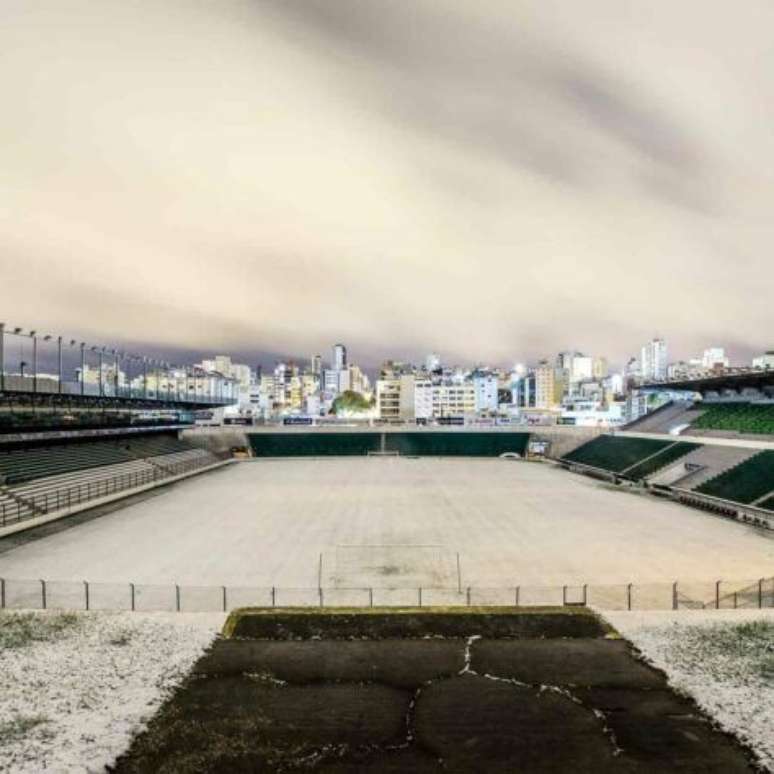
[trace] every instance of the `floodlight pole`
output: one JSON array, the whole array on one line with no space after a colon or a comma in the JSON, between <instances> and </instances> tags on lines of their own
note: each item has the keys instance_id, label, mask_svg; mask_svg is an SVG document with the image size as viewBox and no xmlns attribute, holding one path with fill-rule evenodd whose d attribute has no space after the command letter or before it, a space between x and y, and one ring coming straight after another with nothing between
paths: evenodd
<instances>
[{"instance_id":1,"label":"floodlight pole","mask_svg":"<svg viewBox=\"0 0 774 774\"><path fill-rule=\"evenodd\" d=\"M62 340L62 336L58 336L57 341L57 356L58 378L58 393L61 395L63 391L63 363Z\"/></svg>"},{"instance_id":2,"label":"floodlight pole","mask_svg":"<svg viewBox=\"0 0 774 774\"><path fill-rule=\"evenodd\" d=\"M80 383L80 392L81 396L85 396L85 342L80 342L81 358Z\"/></svg>"},{"instance_id":3,"label":"floodlight pole","mask_svg":"<svg viewBox=\"0 0 774 774\"><path fill-rule=\"evenodd\" d=\"M30 333L32 340L32 357L33 379L33 394L37 394L37 337L34 331Z\"/></svg>"},{"instance_id":4,"label":"floodlight pole","mask_svg":"<svg viewBox=\"0 0 774 774\"><path fill-rule=\"evenodd\" d=\"M98 380L99 387L99 394L101 398L104 393L103 378L104 354L104 348L99 348L99 382Z\"/></svg>"},{"instance_id":5,"label":"floodlight pole","mask_svg":"<svg viewBox=\"0 0 774 774\"><path fill-rule=\"evenodd\" d=\"M4 352L5 328L5 323L0 321L0 393L4 392L5 388Z\"/></svg>"}]
</instances>

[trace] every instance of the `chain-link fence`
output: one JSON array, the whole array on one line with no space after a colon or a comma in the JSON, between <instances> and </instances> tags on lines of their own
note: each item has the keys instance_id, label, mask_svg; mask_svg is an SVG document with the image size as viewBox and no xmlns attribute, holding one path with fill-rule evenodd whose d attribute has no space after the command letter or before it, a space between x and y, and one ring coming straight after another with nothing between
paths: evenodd
<instances>
[{"instance_id":1,"label":"chain-link fence","mask_svg":"<svg viewBox=\"0 0 774 774\"><path fill-rule=\"evenodd\" d=\"M510 587L418 588L314 588L174 585L69 581L0 579L0 607L7 609L56 609L77 610L199 612L229 611L241 607L420 607L453 606L587 606L608 610L751 609L774 608L774 577L756 579L701 581L680 581L660 583L596 584L556 586L518 585Z\"/></svg>"}]
</instances>

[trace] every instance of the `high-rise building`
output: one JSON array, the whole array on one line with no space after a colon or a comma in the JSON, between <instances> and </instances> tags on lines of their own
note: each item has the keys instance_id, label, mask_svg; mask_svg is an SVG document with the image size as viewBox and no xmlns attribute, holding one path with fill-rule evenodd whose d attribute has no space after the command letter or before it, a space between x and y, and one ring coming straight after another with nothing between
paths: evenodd
<instances>
[{"instance_id":1,"label":"high-rise building","mask_svg":"<svg viewBox=\"0 0 774 774\"><path fill-rule=\"evenodd\" d=\"M310 363L311 373L319 377L322 372L322 357L319 353L312 356Z\"/></svg>"},{"instance_id":2,"label":"high-rise building","mask_svg":"<svg viewBox=\"0 0 774 774\"><path fill-rule=\"evenodd\" d=\"M347 351L345 345L339 343L333 346L333 368L337 371L343 371L347 366Z\"/></svg>"},{"instance_id":3,"label":"high-rise building","mask_svg":"<svg viewBox=\"0 0 774 774\"><path fill-rule=\"evenodd\" d=\"M705 369L711 370L720 368L721 369L729 367L729 360L725 353L724 348L718 347L713 347L704 350L702 357L701 365Z\"/></svg>"},{"instance_id":4,"label":"high-rise building","mask_svg":"<svg viewBox=\"0 0 774 774\"><path fill-rule=\"evenodd\" d=\"M770 369L774 369L774 350L770 350L752 360L752 368Z\"/></svg>"},{"instance_id":5,"label":"high-rise building","mask_svg":"<svg viewBox=\"0 0 774 774\"><path fill-rule=\"evenodd\" d=\"M667 378L667 346L665 341L660 338L654 338L641 348L640 369L640 377L644 382L653 381L660 381Z\"/></svg>"},{"instance_id":6,"label":"high-rise building","mask_svg":"<svg viewBox=\"0 0 774 774\"><path fill-rule=\"evenodd\" d=\"M553 409L560 404L564 393L567 388L567 371L563 368L556 368L543 359L534 370L535 388L535 407L542 409Z\"/></svg>"}]
</instances>

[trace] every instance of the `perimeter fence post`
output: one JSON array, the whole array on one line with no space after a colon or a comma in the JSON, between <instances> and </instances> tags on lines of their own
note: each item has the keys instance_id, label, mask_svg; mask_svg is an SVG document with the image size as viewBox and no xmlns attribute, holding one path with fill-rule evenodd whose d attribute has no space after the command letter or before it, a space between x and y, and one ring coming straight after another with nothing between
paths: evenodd
<instances>
[{"instance_id":1,"label":"perimeter fence post","mask_svg":"<svg viewBox=\"0 0 774 774\"><path fill-rule=\"evenodd\" d=\"M763 598L763 579L761 578L758 582L758 606L760 610L762 606Z\"/></svg>"},{"instance_id":2,"label":"perimeter fence post","mask_svg":"<svg viewBox=\"0 0 774 774\"><path fill-rule=\"evenodd\" d=\"M678 585L676 580L672 587L672 609L677 611L678 607Z\"/></svg>"},{"instance_id":3,"label":"perimeter fence post","mask_svg":"<svg viewBox=\"0 0 774 774\"><path fill-rule=\"evenodd\" d=\"M514 592L515 590L515 606L519 607L520 599L520 586L516 586Z\"/></svg>"},{"instance_id":4,"label":"perimeter fence post","mask_svg":"<svg viewBox=\"0 0 774 774\"><path fill-rule=\"evenodd\" d=\"M272 607L276 607L276 588L272 585L271 594Z\"/></svg>"},{"instance_id":5,"label":"perimeter fence post","mask_svg":"<svg viewBox=\"0 0 774 774\"><path fill-rule=\"evenodd\" d=\"M583 605L587 607L587 584L583 584Z\"/></svg>"},{"instance_id":6,"label":"perimeter fence post","mask_svg":"<svg viewBox=\"0 0 774 774\"><path fill-rule=\"evenodd\" d=\"M421 609L422 605L422 589L420 586L418 589L418 605Z\"/></svg>"},{"instance_id":7,"label":"perimeter fence post","mask_svg":"<svg viewBox=\"0 0 774 774\"><path fill-rule=\"evenodd\" d=\"M720 608L720 594L721 580L717 580L715 584L715 608L716 610Z\"/></svg>"},{"instance_id":8,"label":"perimeter fence post","mask_svg":"<svg viewBox=\"0 0 774 774\"><path fill-rule=\"evenodd\" d=\"M227 590L226 586L222 586L222 606L223 612L227 612Z\"/></svg>"},{"instance_id":9,"label":"perimeter fence post","mask_svg":"<svg viewBox=\"0 0 774 774\"><path fill-rule=\"evenodd\" d=\"M88 582L84 580L85 607L85 609L87 612L90 608L89 586Z\"/></svg>"},{"instance_id":10,"label":"perimeter fence post","mask_svg":"<svg viewBox=\"0 0 774 774\"><path fill-rule=\"evenodd\" d=\"M567 587L565 584L562 588L563 598L563 605L566 606L567 602L567 597L566 593L567 591Z\"/></svg>"},{"instance_id":11,"label":"perimeter fence post","mask_svg":"<svg viewBox=\"0 0 774 774\"><path fill-rule=\"evenodd\" d=\"M130 582L129 584L130 588L130 597L131 611L135 611L135 584Z\"/></svg>"},{"instance_id":12,"label":"perimeter fence post","mask_svg":"<svg viewBox=\"0 0 774 774\"><path fill-rule=\"evenodd\" d=\"M6 605L5 580L4 578L0 578L0 609L4 609Z\"/></svg>"},{"instance_id":13,"label":"perimeter fence post","mask_svg":"<svg viewBox=\"0 0 774 774\"><path fill-rule=\"evenodd\" d=\"M47 609L47 601L46 584L46 580L40 579L41 587L41 591L42 609Z\"/></svg>"},{"instance_id":14,"label":"perimeter fence post","mask_svg":"<svg viewBox=\"0 0 774 774\"><path fill-rule=\"evenodd\" d=\"M373 588L369 586L368 592L369 590L369 607L373 608Z\"/></svg>"},{"instance_id":15,"label":"perimeter fence post","mask_svg":"<svg viewBox=\"0 0 774 774\"><path fill-rule=\"evenodd\" d=\"M175 584L176 600L176 611L180 613L181 605L181 601L180 586L177 584Z\"/></svg>"},{"instance_id":16,"label":"perimeter fence post","mask_svg":"<svg viewBox=\"0 0 774 774\"><path fill-rule=\"evenodd\" d=\"M631 612L632 606L632 583L627 583L627 610Z\"/></svg>"}]
</instances>

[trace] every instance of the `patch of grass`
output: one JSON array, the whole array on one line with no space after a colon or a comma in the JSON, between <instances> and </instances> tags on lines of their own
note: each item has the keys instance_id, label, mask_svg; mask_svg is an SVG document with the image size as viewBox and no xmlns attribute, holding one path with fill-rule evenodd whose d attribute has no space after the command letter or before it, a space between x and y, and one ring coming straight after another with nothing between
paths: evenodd
<instances>
[{"instance_id":1,"label":"patch of grass","mask_svg":"<svg viewBox=\"0 0 774 774\"><path fill-rule=\"evenodd\" d=\"M112 634L108 641L110 645L119 646L119 647L128 645L134 635L131 629L124 629Z\"/></svg>"},{"instance_id":2,"label":"patch of grass","mask_svg":"<svg viewBox=\"0 0 774 774\"><path fill-rule=\"evenodd\" d=\"M7 721L0 722L0 745L7 744L23 737L33 729L39 726L50 722L49 718L42 715L34 715L28 716L18 715Z\"/></svg>"},{"instance_id":3,"label":"patch of grass","mask_svg":"<svg viewBox=\"0 0 774 774\"><path fill-rule=\"evenodd\" d=\"M36 642L50 641L64 635L80 623L80 617L75 613L22 613L0 612L0 650L7 648L17 648L26 646Z\"/></svg>"},{"instance_id":4,"label":"patch of grass","mask_svg":"<svg viewBox=\"0 0 774 774\"><path fill-rule=\"evenodd\" d=\"M686 638L679 641L683 660L694 659L699 663L705 663L707 659L712 661L718 674L743 678L747 676L760 678L767 681L774 680L774 620L754 620L741 623L718 623L711 627L686 627Z\"/></svg>"}]
</instances>

